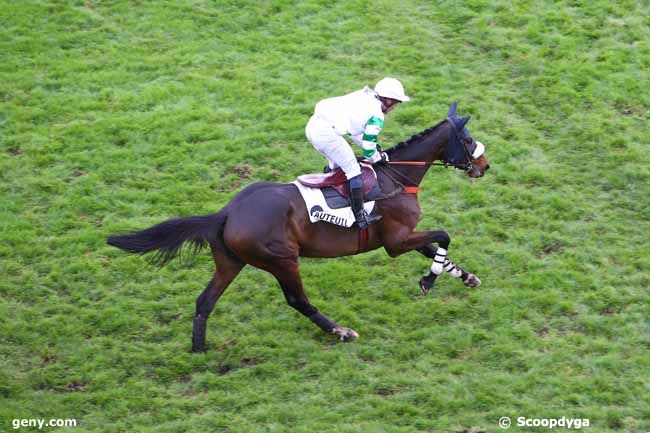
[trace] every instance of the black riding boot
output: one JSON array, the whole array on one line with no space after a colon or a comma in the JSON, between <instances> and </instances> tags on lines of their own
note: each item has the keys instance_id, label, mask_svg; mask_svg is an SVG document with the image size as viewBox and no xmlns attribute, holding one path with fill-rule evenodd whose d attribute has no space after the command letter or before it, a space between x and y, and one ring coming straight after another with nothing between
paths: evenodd
<instances>
[{"instance_id":1,"label":"black riding boot","mask_svg":"<svg viewBox=\"0 0 650 433\"><path fill-rule=\"evenodd\" d=\"M368 215L363 206L363 193L362 178L360 174L348 180L349 193L351 205L357 223L360 229L366 229L368 225L380 220L382 216L376 215Z\"/></svg>"}]
</instances>

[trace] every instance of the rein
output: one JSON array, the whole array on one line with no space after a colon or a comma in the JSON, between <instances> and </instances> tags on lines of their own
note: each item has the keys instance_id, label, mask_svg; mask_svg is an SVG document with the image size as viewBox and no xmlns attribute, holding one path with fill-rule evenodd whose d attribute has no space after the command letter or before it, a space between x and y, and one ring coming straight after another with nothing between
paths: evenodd
<instances>
[{"instance_id":1,"label":"rein","mask_svg":"<svg viewBox=\"0 0 650 433\"><path fill-rule=\"evenodd\" d=\"M384 168L384 174L397 185L402 188L402 192L408 194L417 194L420 185L408 176L395 168L390 167L391 165L398 166L413 166L418 167L441 166L447 168L452 167L466 171L472 170L473 166L473 157L459 136L459 130L451 117L447 117L442 123L447 120L453 129L450 135L450 139L451 145L458 145L459 141L463 149L465 155L466 161L461 163L444 160L441 162L417 161L386 161L380 166ZM395 175L405 181L405 184L390 174Z\"/></svg>"},{"instance_id":2,"label":"rein","mask_svg":"<svg viewBox=\"0 0 650 433\"><path fill-rule=\"evenodd\" d=\"M471 160L472 160L466 147L462 145L464 151L468 162L462 163L458 163L446 161L440 162L414 161L387 161L388 164L393 165L420 166L442 166L446 168L451 166L455 168L460 169L467 171L471 170L472 166ZM449 116L448 118L444 120L449 122L452 127L458 141L458 130L456 126Z\"/></svg>"},{"instance_id":3,"label":"rein","mask_svg":"<svg viewBox=\"0 0 650 433\"><path fill-rule=\"evenodd\" d=\"M466 165L456 164L448 162L437 162L415 161L389 161L386 163L393 165L399 165L422 166L442 166L447 168L451 166L457 168L462 169L466 169Z\"/></svg>"},{"instance_id":4,"label":"rein","mask_svg":"<svg viewBox=\"0 0 650 433\"><path fill-rule=\"evenodd\" d=\"M387 161L385 166L386 170L406 181L409 185L405 185L386 172L385 175L398 185L403 188L403 192L409 194L417 194L420 186L408 176L405 174L395 169L390 167L390 165L415 166L421 167L436 166L441 166L446 168L451 167L468 171L472 169L472 160L466 147L462 144L467 160L464 164L446 161L440 162L416 161ZM453 129L453 134L455 134L455 139L458 140L458 130L451 118L446 118L449 122Z\"/></svg>"},{"instance_id":5,"label":"rein","mask_svg":"<svg viewBox=\"0 0 650 433\"><path fill-rule=\"evenodd\" d=\"M419 189L419 185L408 176L395 169L394 169L387 165L381 165L380 167L384 169L383 172L386 177L387 177L399 187L397 188L402 188L402 193L409 194L417 194ZM409 185L406 185L398 180L394 177L389 174L389 172L394 174L400 177L404 180L406 180ZM420 164L414 164L417 165L422 165Z\"/></svg>"}]
</instances>

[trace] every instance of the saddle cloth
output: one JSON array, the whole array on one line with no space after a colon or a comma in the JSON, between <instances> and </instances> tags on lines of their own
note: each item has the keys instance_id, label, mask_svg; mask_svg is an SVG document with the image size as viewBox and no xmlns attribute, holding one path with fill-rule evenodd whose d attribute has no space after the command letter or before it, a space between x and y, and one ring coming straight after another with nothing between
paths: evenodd
<instances>
[{"instance_id":1,"label":"saddle cloth","mask_svg":"<svg viewBox=\"0 0 650 433\"><path fill-rule=\"evenodd\" d=\"M299 190L304 200L312 223L322 221L345 227L350 227L357 221L348 202L347 207L333 208L328 205L323 190L306 186L297 180L292 182ZM367 213L371 213L374 208L375 201L364 202L364 207ZM339 196L339 203L346 200ZM328 187L327 189L333 189Z\"/></svg>"}]
</instances>

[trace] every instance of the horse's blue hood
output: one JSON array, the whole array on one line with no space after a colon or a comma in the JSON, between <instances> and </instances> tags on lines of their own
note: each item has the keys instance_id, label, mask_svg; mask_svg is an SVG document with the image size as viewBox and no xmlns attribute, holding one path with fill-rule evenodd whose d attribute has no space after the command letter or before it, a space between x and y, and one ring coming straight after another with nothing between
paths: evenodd
<instances>
[{"instance_id":1,"label":"horse's blue hood","mask_svg":"<svg viewBox=\"0 0 650 433\"><path fill-rule=\"evenodd\" d=\"M443 161L455 164L463 164L466 160L466 151L462 142L458 139L459 135L469 136L469 132L465 127L465 126L472 116L466 116L459 118L456 113L457 106L457 102L453 101L449 109L447 118L452 125L452 130L451 128L449 143L443 155Z\"/></svg>"}]
</instances>

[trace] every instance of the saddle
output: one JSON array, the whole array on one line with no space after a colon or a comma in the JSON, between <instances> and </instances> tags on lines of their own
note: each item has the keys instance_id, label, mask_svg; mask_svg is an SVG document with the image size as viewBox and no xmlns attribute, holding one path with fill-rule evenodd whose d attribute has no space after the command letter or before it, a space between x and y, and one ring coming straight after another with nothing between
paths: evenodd
<instances>
[{"instance_id":1,"label":"saddle","mask_svg":"<svg viewBox=\"0 0 650 433\"><path fill-rule=\"evenodd\" d=\"M302 175L297 178L298 182L307 187L321 189L327 203L332 209L338 209L350 206L347 179L344 172L341 168L337 168L326 174L319 173ZM363 163L360 163L362 175L364 198L364 202L374 201L381 198L386 198L379 187L376 174L371 165Z\"/></svg>"}]
</instances>

